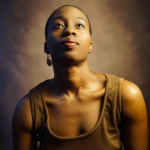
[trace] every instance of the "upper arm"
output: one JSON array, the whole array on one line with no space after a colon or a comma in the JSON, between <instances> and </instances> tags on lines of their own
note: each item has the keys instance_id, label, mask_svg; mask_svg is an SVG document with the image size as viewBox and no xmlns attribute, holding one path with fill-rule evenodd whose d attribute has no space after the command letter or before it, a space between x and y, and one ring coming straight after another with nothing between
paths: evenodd
<instances>
[{"instance_id":1,"label":"upper arm","mask_svg":"<svg viewBox=\"0 0 150 150\"><path fill-rule=\"evenodd\" d=\"M34 141L35 137L32 132L32 120L30 104L29 99L27 94L17 105L13 115L12 124L13 143L13 150L33 150L34 148Z\"/></svg>"},{"instance_id":2,"label":"upper arm","mask_svg":"<svg viewBox=\"0 0 150 150\"><path fill-rule=\"evenodd\" d=\"M123 80L122 82L121 89L121 93L122 111L122 135L123 139L124 147L125 150L147 150L148 148L148 138L147 119L147 115L145 103L143 96L139 88L133 83L126 80Z\"/></svg>"}]
</instances>

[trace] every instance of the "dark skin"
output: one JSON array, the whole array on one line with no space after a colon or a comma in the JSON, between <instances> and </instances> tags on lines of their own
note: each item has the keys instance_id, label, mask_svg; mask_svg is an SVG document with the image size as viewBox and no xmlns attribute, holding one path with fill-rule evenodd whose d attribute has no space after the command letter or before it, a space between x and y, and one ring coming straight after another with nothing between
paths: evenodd
<instances>
[{"instance_id":1,"label":"dark skin","mask_svg":"<svg viewBox=\"0 0 150 150\"><path fill-rule=\"evenodd\" d=\"M95 73L90 70L87 58L88 54L92 51L92 44L91 37L89 33L89 25L86 16L79 9L69 6L58 9L53 16L49 25L49 30L47 40L45 44L45 53L50 53L52 58L54 70L54 78L45 84L43 96L45 100L50 120L49 125L52 132L58 136L65 137L74 137L85 133L91 130L95 125L101 112L101 108L103 103L103 97L105 93L105 86L106 80L104 75L97 73ZM140 89L133 83L124 79L121 86L122 120L122 129L121 133L123 138L124 148L126 150L147 150L148 141L147 130L147 115L145 103ZM18 104L15 110L12 122L13 140L13 150L32 150L35 137L32 132L32 125L33 125L28 94L27 94ZM71 43L69 42L63 45L60 43L66 39L76 40L76 43Z\"/></svg>"}]
</instances>

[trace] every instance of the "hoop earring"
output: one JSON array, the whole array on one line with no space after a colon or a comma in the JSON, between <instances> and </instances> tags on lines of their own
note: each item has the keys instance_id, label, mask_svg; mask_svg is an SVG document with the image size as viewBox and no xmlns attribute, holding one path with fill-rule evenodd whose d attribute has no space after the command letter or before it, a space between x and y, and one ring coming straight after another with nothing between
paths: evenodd
<instances>
[{"instance_id":1,"label":"hoop earring","mask_svg":"<svg viewBox=\"0 0 150 150\"><path fill-rule=\"evenodd\" d=\"M47 54L47 65L50 66L52 65L52 62L50 58L50 54Z\"/></svg>"}]
</instances>

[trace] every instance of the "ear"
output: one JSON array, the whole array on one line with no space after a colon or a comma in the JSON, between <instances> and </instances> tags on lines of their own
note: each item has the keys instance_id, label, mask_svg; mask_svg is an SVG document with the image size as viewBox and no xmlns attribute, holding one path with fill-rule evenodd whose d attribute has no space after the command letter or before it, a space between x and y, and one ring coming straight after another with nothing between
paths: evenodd
<instances>
[{"instance_id":1,"label":"ear","mask_svg":"<svg viewBox=\"0 0 150 150\"><path fill-rule=\"evenodd\" d=\"M89 53L93 52L92 51L92 41L90 41L90 44Z\"/></svg>"},{"instance_id":2,"label":"ear","mask_svg":"<svg viewBox=\"0 0 150 150\"><path fill-rule=\"evenodd\" d=\"M47 43L46 41L44 44L44 51L46 54L50 54Z\"/></svg>"}]
</instances>

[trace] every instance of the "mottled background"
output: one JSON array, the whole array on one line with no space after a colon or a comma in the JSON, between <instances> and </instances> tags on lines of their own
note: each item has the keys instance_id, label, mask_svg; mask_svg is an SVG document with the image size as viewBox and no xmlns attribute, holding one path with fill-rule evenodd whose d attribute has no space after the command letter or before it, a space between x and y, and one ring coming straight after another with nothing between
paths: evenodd
<instances>
[{"instance_id":1,"label":"mottled background","mask_svg":"<svg viewBox=\"0 0 150 150\"><path fill-rule=\"evenodd\" d=\"M62 5L69 4L76 5L85 11L89 17L92 25L93 33L92 37L93 45L93 51L89 56L90 69L96 72L113 74L131 81L137 84L141 88L147 105L148 117L150 121L150 104L149 100L150 96L150 69L149 71L150 59L150 2L147 0L83 0L75 0L73 1L67 0L0 0L0 97L0 150L12 150L12 145L11 122L13 112L18 101L33 87L42 81L53 77L53 68L46 65L46 55L43 51L43 46L45 41L44 34L44 29L47 18L56 8Z\"/></svg>"}]
</instances>

